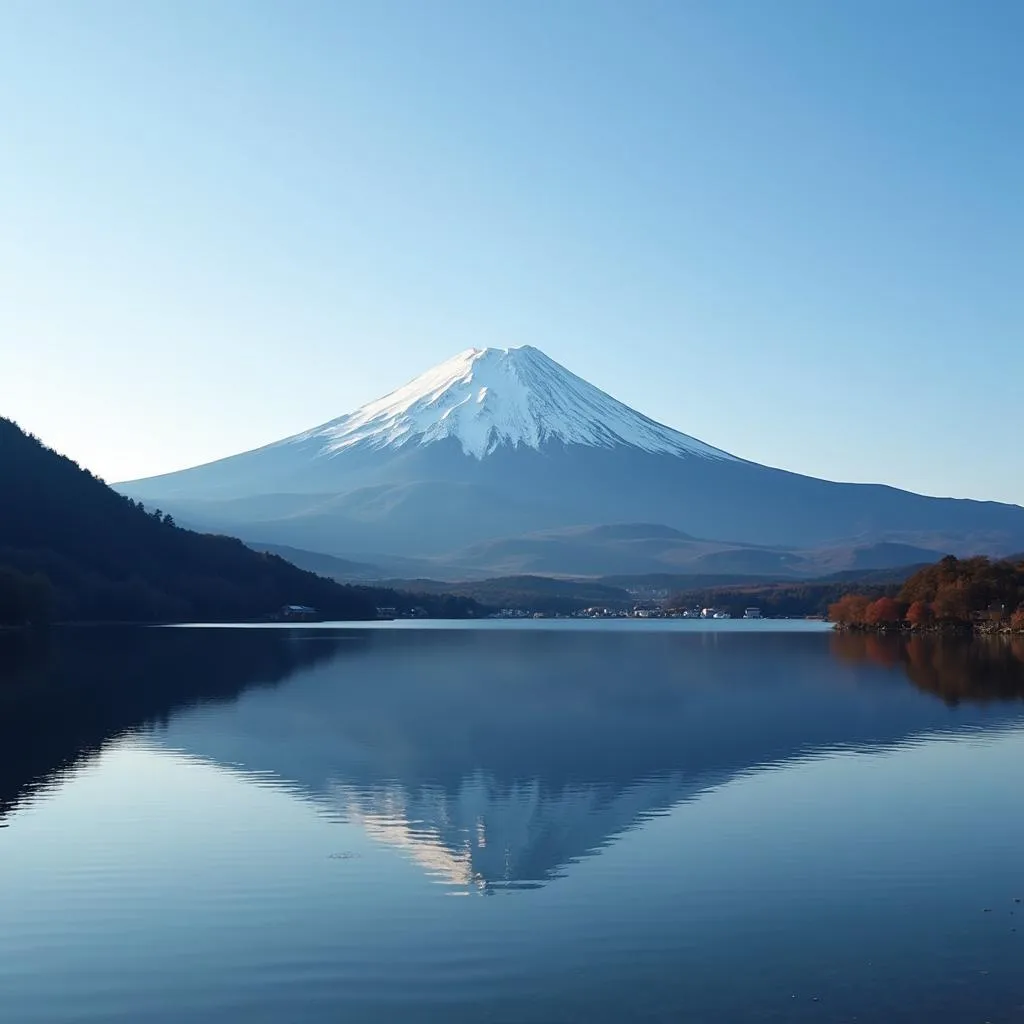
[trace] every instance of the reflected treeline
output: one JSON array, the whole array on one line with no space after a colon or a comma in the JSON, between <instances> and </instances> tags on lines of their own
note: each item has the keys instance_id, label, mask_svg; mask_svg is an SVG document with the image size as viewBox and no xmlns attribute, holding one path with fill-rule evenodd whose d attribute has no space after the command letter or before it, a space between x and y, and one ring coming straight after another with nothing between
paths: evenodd
<instances>
[{"instance_id":1,"label":"reflected treeline","mask_svg":"<svg viewBox=\"0 0 1024 1024\"><path fill-rule=\"evenodd\" d=\"M178 709L200 702L232 700L251 686L276 684L299 669L331 658L338 642L324 637L312 640L279 630L248 631L242 643L238 631L213 629L175 630L144 628L91 627L42 633L0 632L0 822L26 796L118 736L143 726L166 723Z\"/></svg>"},{"instance_id":2,"label":"reflected treeline","mask_svg":"<svg viewBox=\"0 0 1024 1024\"><path fill-rule=\"evenodd\" d=\"M929 635L906 636L883 634L838 632L831 638L831 650L836 657L848 663L864 662L891 669L901 668L912 683L921 690L936 695L952 706L967 702L1016 701L1024 699L1024 638L1005 636L981 637L953 637Z\"/></svg>"}]
</instances>

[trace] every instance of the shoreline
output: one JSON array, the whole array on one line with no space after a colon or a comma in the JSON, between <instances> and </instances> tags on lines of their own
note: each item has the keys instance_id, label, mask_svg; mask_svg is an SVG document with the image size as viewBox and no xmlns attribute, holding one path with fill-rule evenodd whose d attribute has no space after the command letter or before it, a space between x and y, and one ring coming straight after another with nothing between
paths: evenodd
<instances>
[{"instance_id":1,"label":"shoreline","mask_svg":"<svg viewBox=\"0 0 1024 1024\"><path fill-rule=\"evenodd\" d=\"M864 624L834 623L833 628L836 632L891 634L910 636L922 635L943 636L1024 636L1024 628L1015 628L1008 623L976 623L949 622L924 626L911 626L904 624Z\"/></svg>"}]
</instances>

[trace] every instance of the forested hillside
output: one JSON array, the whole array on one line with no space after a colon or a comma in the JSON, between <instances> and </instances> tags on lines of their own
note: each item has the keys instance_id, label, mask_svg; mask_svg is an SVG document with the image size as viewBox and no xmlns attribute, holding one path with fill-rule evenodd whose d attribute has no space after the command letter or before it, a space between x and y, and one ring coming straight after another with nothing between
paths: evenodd
<instances>
[{"instance_id":1,"label":"forested hillside","mask_svg":"<svg viewBox=\"0 0 1024 1024\"><path fill-rule=\"evenodd\" d=\"M339 584L299 569L277 556L255 552L233 538L197 533L176 527L170 517L125 498L71 460L52 451L9 420L0 418L0 623L36 622L46 619L101 621L241 620L268 615L288 603L310 605L329 618L361 619L374 617L376 593Z\"/></svg>"}]
</instances>

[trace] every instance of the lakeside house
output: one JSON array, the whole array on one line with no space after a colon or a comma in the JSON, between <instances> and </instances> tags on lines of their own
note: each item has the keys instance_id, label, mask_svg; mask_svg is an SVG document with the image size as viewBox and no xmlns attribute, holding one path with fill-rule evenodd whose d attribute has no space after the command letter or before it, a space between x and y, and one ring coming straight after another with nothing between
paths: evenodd
<instances>
[{"instance_id":1,"label":"lakeside house","mask_svg":"<svg viewBox=\"0 0 1024 1024\"><path fill-rule=\"evenodd\" d=\"M996 601L991 603L987 609L979 610L971 612L971 620L975 623L983 624L986 623L993 623L997 624L1006 621L1010 618L1010 614L1005 603Z\"/></svg>"},{"instance_id":2,"label":"lakeside house","mask_svg":"<svg viewBox=\"0 0 1024 1024\"><path fill-rule=\"evenodd\" d=\"M731 619L732 615L730 611L713 607L706 607L701 609L698 616L702 619Z\"/></svg>"},{"instance_id":3,"label":"lakeside house","mask_svg":"<svg viewBox=\"0 0 1024 1024\"><path fill-rule=\"evenodd\" d=\"M310 606L291 604L282 606L278 614L278 618L283 621L314 621L317 617L317 610Z\"/></svg>"}]
</instances>

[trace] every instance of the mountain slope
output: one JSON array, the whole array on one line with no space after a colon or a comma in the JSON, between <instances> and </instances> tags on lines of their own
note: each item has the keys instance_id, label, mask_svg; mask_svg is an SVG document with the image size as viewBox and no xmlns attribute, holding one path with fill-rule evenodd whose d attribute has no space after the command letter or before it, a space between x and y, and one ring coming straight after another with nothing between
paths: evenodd
<instances>
[{"instance_id":1,"label":"mountain slope","mask_svg":"<svg viewBox=\"0 0 1024 1024\"><path fill-rule=\"evenodd\" d=\"M696 536L744 545L814 548L828 545L894 543L961 553L980 551L999 554L1024 545L1024 508L1003 504L925 497L886 486L834 483L746 462L634 412L532 348L470 350L351 414L263 448L185 471L119 485L124 493L169 507L180 517L250 539L359 558L367 551L410 557L441 556L476 543L581 525L654 522Z\"/></svg>"},{"instance_id":2,"label":"mountain slope","mask_svg":"<svg viewBox=\"0 0 1024 1024\"><path fill-rule=\"evenodd\" d=\"M841 572L858 573L897 569L934 562L946 552L903 544L852 544L800 550L778 547L759 547L693 538L666 527L643 524L622 524L614 526L577 527L480 542L442 556L407 561L391 560L380 564L397 566L393 576L407 578L424 576L438 580L463 581L521 574L544 575L580 579L607 576L645 576L655 574L698 577L750 577L775 580L815 579ZM324 571L326 575L348 580L349 574ZM291 559L312 569L317 566ZM279 550L286 558L290 549Z\"/></svg>"},{"instance_id":3,"label":"mountain slope","mask_svg":"<svg viewBox=\"0 0 1024 1024\"><path fill-rule=\"evenodd\" d=\"M321 553L307 551L282 545L265 544L253 542L246 545L256 551L279 556L294 565L313 573L343 582L369 581L378 580L384 575L380 567L369 563L352 561Z\"/></svg>"},{"instance_id":4,"label":"mountain slope","mask_svg":"<svg viewBox=\"0 0 1024 1024\"><path fill-rule=\"evenodd\" d=\"M249 618L273 612L286 603L307 604L334 618L373 618L376 610L369 596L301 570L278 557L254 552L233 538L193 533L145 511L63 456L48 449L9 420L0 418L0 479L3 483L3 499L0 503L0 566L12 567L17 573L48 580L55 606L50 610L60 618L133 621L180 619Z\"/></svg>"}]
</instances>

